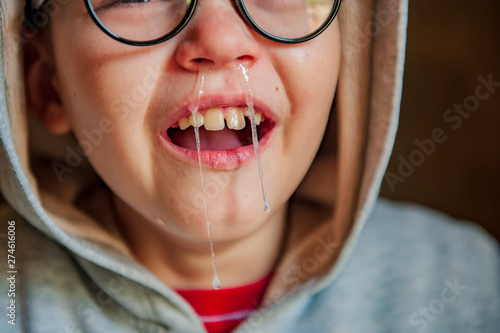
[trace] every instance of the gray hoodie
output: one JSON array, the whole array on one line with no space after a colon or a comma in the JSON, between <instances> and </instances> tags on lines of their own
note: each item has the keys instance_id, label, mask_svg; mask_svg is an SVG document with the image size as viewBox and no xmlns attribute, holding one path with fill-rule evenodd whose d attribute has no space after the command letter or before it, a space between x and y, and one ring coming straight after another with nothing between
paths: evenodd
<instances>
[{"instance_id":1,"label":"gray hoodie","mask_svg":"<svg viewBox=\"0 0 500 333\"><path fill-rule=\"evenodd\" d=\"M339 16L342 36L342 65L334 108L336 116L331 118L322 147L304 180L291 199L289 228L287 244L260 309L234 332L300 333L305 332L383 332L401 333L424 332L447 333L500 332L500 260L498 244L480 228L415 205L391 203L377 199L379 187L391 151L396 129L402 85L407 9L407 2L394 0L344 0ZM97 207L107 200L107 192L86 159L76 153L76 142L72 136L55 137L45 132L26 110L22 68L22 40L19 36L22 22L24 1L2 0L0 4L0 188L8 203L0 208L1 259L0 264L0 332L204 332L203 326L189 304L134 259L113 222L105 224L111 218L95 218L107 214ZM63 182L57 181L52 168L55 162L71 168ZM85 192L87 199L83 204L79 199Z\"/></svg>"}]
</instances>

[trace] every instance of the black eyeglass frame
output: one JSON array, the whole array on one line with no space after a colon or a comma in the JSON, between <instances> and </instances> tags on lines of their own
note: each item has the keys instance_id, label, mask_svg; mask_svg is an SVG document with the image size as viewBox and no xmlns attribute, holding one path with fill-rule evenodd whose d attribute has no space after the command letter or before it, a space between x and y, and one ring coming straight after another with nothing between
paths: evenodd
<instances>
[{"instance_id":1,"label":"black eyeglass frame","mask_svg":"<svg viewBox=\"0 0 500 333\"><path fill-rule=\"evenodd\" d=\"M251 28L262 36L273 41L284 44L296 44L308 41L320 35L334 20L338 13L342 0L336 0L329 15L323 24L315 31L303 37L297 38L285 38L273 35L267 32L257 25L257 24L251 17L242 0L234 0L237 9L240 15ZM91 5L89 0L84 0L85 5L91 17L97 26L108 36L117 41L128 45L137 46L153 46L164 42L174 37L188 24L194 13L198 0L192 0L190 4L187 12L179 24L169 33L161 37L147 41L136 41L123 38L108 29L99 19Z\"/></svg>"}]
</instances>

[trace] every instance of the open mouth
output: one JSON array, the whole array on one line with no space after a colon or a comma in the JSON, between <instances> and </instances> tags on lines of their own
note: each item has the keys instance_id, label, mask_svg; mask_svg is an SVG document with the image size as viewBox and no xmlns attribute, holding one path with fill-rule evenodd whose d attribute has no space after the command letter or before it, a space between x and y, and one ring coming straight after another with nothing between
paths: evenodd
<instances>
[{"instance_id":1,"label":"open mouth","mask_svg":"<svg viewBox=\"0 0 500 333\"><path fill-rule=\"evenodd\" d=\"M166 132L173 144L183 148L195 150L197 149L196 141L194 133L194 127L199 127L200 144L201 150L216 151L237 149L243 147L253 144L250 117L250 113L246 107L221 107L198 111L195 118L192 114L179 120L170 127ZM255 119L257 134L259 141L270 132L271 132L275 124L272 120L266 117L261 112L255 111Z\"/></svg>"}]
</instances>

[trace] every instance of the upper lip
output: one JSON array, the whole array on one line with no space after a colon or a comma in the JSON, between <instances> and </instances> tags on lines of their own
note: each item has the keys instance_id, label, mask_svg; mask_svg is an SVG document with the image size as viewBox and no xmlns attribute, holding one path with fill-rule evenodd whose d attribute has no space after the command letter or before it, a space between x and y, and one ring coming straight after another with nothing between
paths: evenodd
<instances>
[{"instance_id":1,"label":"upper lip","mask_svg":"<svg viewBox=\"0 0 500 333\"><path fill-rule=\"evenodd\" d=\"M163 128L165 130L169 128L181 119L190 115L195 108L200 111L206 110L211 108L234 107L232 106L241 107L245 107L248 105L246 96L239 94L228 95L226 94L222 95L204 95L197 99L190 99L174 112L172 114L167 120ZM267 104L255 97L251 97L251 101L256 112L260 112L268 119L276 123L277 116Z\"/></svg>"}]
</instances>

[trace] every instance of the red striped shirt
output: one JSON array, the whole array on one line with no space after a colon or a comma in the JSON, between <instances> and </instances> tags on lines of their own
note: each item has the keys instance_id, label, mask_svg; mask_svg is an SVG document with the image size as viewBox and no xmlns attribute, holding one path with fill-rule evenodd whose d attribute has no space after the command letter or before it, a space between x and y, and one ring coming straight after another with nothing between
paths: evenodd
<instances>
[{"instance_id":1,"label":"red striped shirt","mask_svg":"<svg viewBox=\"0 0 500 333\"><path fill-rule=\"evenodd\" d=\"M222 288L219 290L177 290L177 292L189 302L195 310L199 316L200 320L204 325L209 333L229 333L245 320L254 312L261 302L267 287L271 279L271 275L252 284L235 288Z\"/></svg>"}]
</instances>

